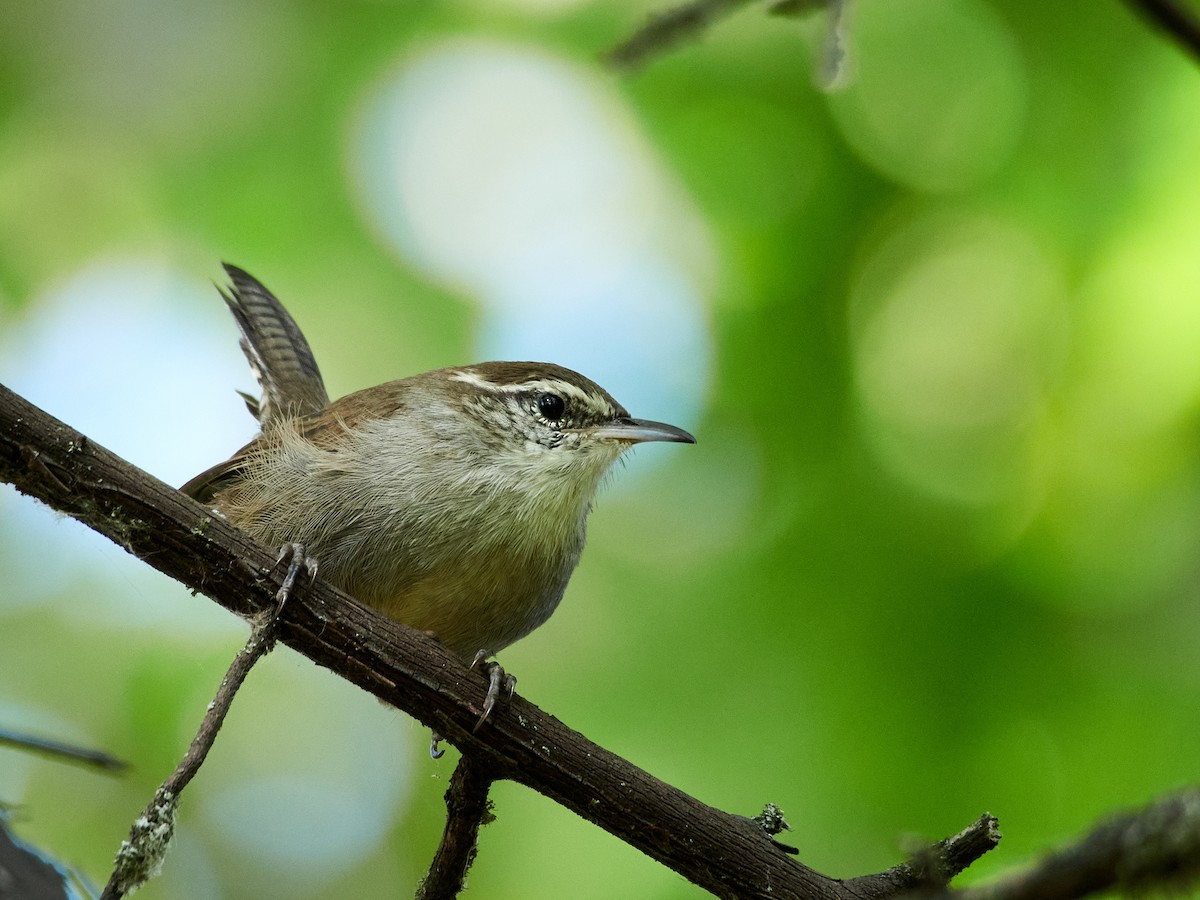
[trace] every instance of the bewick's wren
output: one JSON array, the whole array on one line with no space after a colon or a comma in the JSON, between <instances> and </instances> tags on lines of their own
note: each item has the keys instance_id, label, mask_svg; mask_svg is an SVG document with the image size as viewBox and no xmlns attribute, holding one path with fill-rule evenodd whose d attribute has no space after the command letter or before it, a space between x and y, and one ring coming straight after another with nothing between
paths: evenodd
<instances>
[{"instance_id":1,"label":"bewick's wren","mask_svg":"<svg viewBox=\"0 0 1200 900\"><path fill-rule=\"evenodd\" d=\"M262 401L246 398L263 431L233 457L189 481L181 490L216 509L267 546L298 544L318 563L323 576L361 601L410 626L432 632L453 651L467 660L500 650L544 623L557 606L584 545L586 518L600 480L624 450L638 441L695 442L691 434L668 424L634 419L601 387L574 371L544 362L493 362L435 370L356 392L331 403L307 341L287 311L265 287L241 269L225 265L233 286L222 294L240 329L242 347L262 389Z\"/></svg>"}]
</instances>

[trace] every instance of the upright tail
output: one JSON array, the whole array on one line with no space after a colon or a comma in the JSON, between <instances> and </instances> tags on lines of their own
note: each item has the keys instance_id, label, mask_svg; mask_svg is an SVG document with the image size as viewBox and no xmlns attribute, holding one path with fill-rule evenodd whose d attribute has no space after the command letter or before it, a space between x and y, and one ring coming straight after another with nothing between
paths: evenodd
<instances>
[{"instance_id":1,"label":"upright tail","mask_svg":"<svg viewBox=\"0 0 1200 900\"><path fill-rule=\"evenodd\" d=\"M241 334L240 345L259 384L262 395L261 400L242 394L250 410L263 427L280 419L317 413L329 405L329 398L310 346L296 323L280 302L260 282L238 267L225 262L224 267L233 282L229 290L219 289L236 322Z\"/></svg>"}]
</instances>

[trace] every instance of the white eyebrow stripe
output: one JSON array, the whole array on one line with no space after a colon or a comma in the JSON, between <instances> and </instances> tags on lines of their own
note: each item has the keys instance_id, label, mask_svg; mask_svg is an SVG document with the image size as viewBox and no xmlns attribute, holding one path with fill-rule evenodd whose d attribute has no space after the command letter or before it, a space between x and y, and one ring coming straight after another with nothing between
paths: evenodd
<instances>
[{"instance_id":1,"label":"white eyebrow stripe","mask_svg":"<svg viewBox=\"0 0 1200 900\"><path fill-rule=\"evenodd\" d=\"M515 390L523 389L521 385L499 385L473 372L462 370L457 370L450 377L454 380L461 381L475 386L485 390L500 392L512 392Z\"/></svg>"},{"instance_id":2,"label":"white eyebrow stripe","mask_svg":"<svg viewBox=\"0 0 1200 900\"><path fill-rule=\"evenodd\" d=\"M542 378L506 384L498 384L487 379L474 372L459 369L452 374L451 378L473 385L483 390L504 394L515 394L542 391L552 392L576 400L591 409L606 415L612 415L615 411L601 398L570 382L551 378Z\"/></svg>"},{"instance_id":3,"label":"white eyebrow stripe","mask_svg":"<svg viewBox=\"0 0 1200 900\"><path fill-rule=\"evenodd\" d=\"M553 379L540 379L536 381L524 382L525 390L547 391L572 397L591 406L595 405L593 395L579 387L571 383Z\"/></svg>"}]
</instances>

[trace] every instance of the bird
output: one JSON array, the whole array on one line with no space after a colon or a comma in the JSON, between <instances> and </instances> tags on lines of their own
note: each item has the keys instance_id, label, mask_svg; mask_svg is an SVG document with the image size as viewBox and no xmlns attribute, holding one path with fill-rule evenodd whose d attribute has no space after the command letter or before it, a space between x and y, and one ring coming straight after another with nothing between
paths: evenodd
<instances>
[{"instance_id":1,"label":"bird","mask_svg":"<svg viewBox=\"0 0 1200 900\"><path fill-rule=\"evenodd\" d=\"M331 402L308 341L284 306L263 284L238 266L223 264L231 283L218 289L240 331L240 345L260 386L261 396L241 395L261 427L257 436L228 459L191 478L180 491L210 507L264 545L281 548L280 560L290 556L288 588L301 566L387 616L432 635L474 667L542 625L557 608L584 547L588 515L601 482L621 455L635 444L650 442L696 443L693 435L674 425L634 418L599 384L560 364L526 361L495 361L441 368L360 390ZM491 663L488 690L477 729L489 716L503 687L512 692L516 680Z\"/></svg>"}]
</instances>

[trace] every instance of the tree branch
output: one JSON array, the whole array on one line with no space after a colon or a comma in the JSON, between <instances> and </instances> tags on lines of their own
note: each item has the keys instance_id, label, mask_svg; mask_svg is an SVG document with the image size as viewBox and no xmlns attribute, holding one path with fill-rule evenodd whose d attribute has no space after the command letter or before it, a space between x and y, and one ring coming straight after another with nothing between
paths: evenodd
<instances>
[{"instance_id":1,"label":"tree branch","mask_svg":"<svg viewBox=\"0 0 1200 900\"><path fill-rule=\"evenodd\" d=\"M235 656L219 686L213 701L209 705L198 730L183 758L171 775L161 784L143 813L135 820L128 838L117 853L115 867L99 900L119 900L140 887L160 870L175 829L175 815L182 793L200 769L210 750L238 691L253 666L273 648L274 615L268 612L260 615L253 624L251 634L242 650Z\"/></svg>"},{"instance_id":2,"label":"tree branch","mask_svg":"<svg viewBox=\"0 0 1200 900\"><path fill-rule=\"evenodd\" d=\"M1128 4L1136 11L1171 37L1200 63L1200 20L1191 12L1172 0L1127 0Z\"/></svg>"},{"instance_id":3,"label":"tree branch","mask_svg":"<svg viewBox=\"0 0 1200 900\"><path fill-rule=\"evenodd\" d=\"M791 859L752 819L722 812L657 779L587 739L517 695L475 734L486 682L436 640L369 610L322 581L307 582L290 598L278 622L277 639L367 691L409 713L477 761L485 761L493 777L510 779L538 791L721 897L794 897L827 900L886 896L926 883L920 871L903 867L846 882L825 876ZM272 609L280 578L273 555L201 505L121 459L0 385L0 478L105 535L142 560L244 618ZM955 871L995 844L984 840L946 869Z\"/></svg>"},{"instance_id":4,"label":"tree branch","mask_svg":"<svg viewBox=\"0 0 1200 900\"><path fill-rule=\"evenodd\" d=\"M695 41L713 24L747 4L750 0L688 0L680 5L652 14L646 23L604 55L605 62L617 69L635 69L686 42ZM1135 12L1169 36L1200 63L1200 17L1177 0L1124 0ZM792 17L828 4L833 18L822 67L822 81L827 84L835 83L841 72L841 59L844 55L844 37L841 33L844 11L841 3L828 0L772 0L768 12Z\"/></svg>"},{"instance_id":5,"label":"tree branch","mask_svg":"<svg viewBox=\"0 0 1200 900\"><path fill-rule=\"evenodd\" d=\"M729 15L750 0L690 0L680 6L653 14L649 20L631 36L605 54L605 61L616 68L627 69L637 68L655 56L659 56L683 42L697 39L700 34L721 18Z\"/></svg>"},{"instance_id":6,"label":"tree branch","mask_svg":"<svg viewBox=\"0 0 1200 900\"><path fill-rule=\"evenodd\" d=\"M19 733L5 728L0 728L0 745L24 750L61 761L88 767L118 775L128 769L128 763L102 751L28 734Z\"/></svg>"},{"instance_id":7,"label":"tree branch","mask_svg":"<svg viewBox=\"0 0 1200 900\"><path fill-rule=\"evenodd\" d=\"M897 894L909 891L908 885L920 884L921 897L925 897L931 886L944 888L952 878L969 866L972 862L997 845L1001 837L997 819L990 814L986 813L962 831L919 852L909 860L877 876L867 876L871 882L890 878L895 885ZM860 880L854 879L847 883L853 887Z\"/></svg>"},{"instance_id":8,"label":"tree branch","mask_svg":"<svg viewBox=\"0 0 1200 900\"><path fill-rule=\"evenodd\" d=\"M445 795L447 810L447 822L438 848L428 874L416 893L416 900L450 900L458 895L464 885L467 872L475 857L479 827L492 821L491 803L487 796L495 777L486 760L478 760L469 754L464 754L457 765Z\"/></svg>"},{"instance_id":9,"label":"tree branch","mask_svg":"<svg viewBox=\"0 0 1200 900\"><path fill-rule=\"evenodd\" d=\"M1071 846L1051 854L1030 869L983 886L947 892L936 896L945 900L1070 900L1116 889L1122 893L1136 894L1152 888L1174 888L1181 891L1200 877L1200 788L1193 788L1165 798L1137 812L1118 816L1100 825ZM920 894L921 900L936 900L928 894Z\"/></svg>"}]
</instances>

